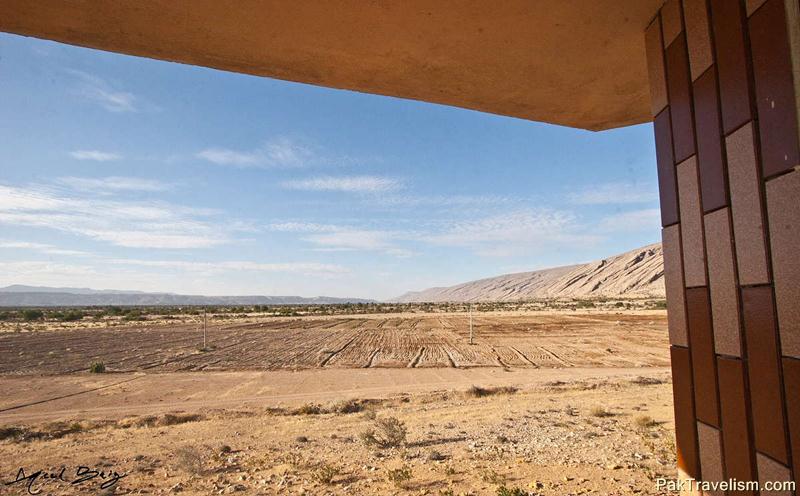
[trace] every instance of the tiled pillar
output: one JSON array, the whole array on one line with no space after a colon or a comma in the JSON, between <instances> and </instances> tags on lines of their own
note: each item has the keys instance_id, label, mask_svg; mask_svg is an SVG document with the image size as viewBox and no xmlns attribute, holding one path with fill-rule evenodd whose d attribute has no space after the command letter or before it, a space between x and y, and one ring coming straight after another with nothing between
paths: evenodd
<instances>
[{"instance_id":1,"label":"tiled pillar","mask_svg":"<svg viewBox=\"0 0 800 496\"><path fill-rule=\"evenodd\" d=\"M676 443L680 476L704 480L736 479L750 481L800 477L800 145L798 119L800 96L800 6L797 0L667 0L645 33L657 154L675 404Z\"/></svg>"}]
</instances>

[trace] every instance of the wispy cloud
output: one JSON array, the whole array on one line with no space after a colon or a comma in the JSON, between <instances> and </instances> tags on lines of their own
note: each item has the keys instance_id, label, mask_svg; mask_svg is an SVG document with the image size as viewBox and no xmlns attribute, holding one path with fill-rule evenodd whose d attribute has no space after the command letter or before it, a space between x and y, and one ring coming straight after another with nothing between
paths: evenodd
<instances>
[{"instance_id":1,"label":"wispy cloud","mask_svg":"<svg viewBox=\"0 0 800 496\"><path fill-rule=\"evenodd\" d=\"M225 165L239 167L302 167L318 160L317 156L309 147L301 145L288 137L278 137L268 141L262 146L253 150L236 150L227 148L215 147L207 148L195 154L196 157L219 165Z\"/></svg>"},{"instance_id":2,"label":"wispy cloud","mask_svg":"<svg viewBox=\"0 0 800 496\"><path fill-rule=\"evenodd\" d=\"M67 71L78 78L78 93L85 98L98 104L110 112L138 112L142 102L139 97L130 92L113 87L109 82L95 75L83 71L75 70Z\"/></svg>"},{"instance_id":3,"label":"wispy cloud","mask_svg":"<svg viewBox=\"0 0 800 496\"><path fill-rule=\"evenodd\" d=\"M657 188L653 185L648 185L625 183L605 183L591 186L568 195L569 201L574 204L581 205L629 204L653 202L657 200Z\"/></svg>"},{"instance_id":4,"label":"wispy cloud","mask_svg":"<svg viewBox=\"0 0 800 496\"><path fill-rule=\"evenodd\" d=\"M111 176L109 177L96 178L80 177L63 177L56 180L58 182L79 191L91 191L103 194L109 194L115 192L124 191L160 192L170 189L170 185L164 183L156 180L136 178L132 177Z\"/></svg>"},{"instance_id":5,"label":"wispy cloud","mask_svg":"<svg viewBox=\"0 0 800 496\"><path fill-rule=\"evenodd\" d=\"M396 190L402 188L402 182L396 179L392 178L376 176L351 176L341 177L321 176L297 180L287 181L280 184L285 189L312 191L362 192L360 193L376 193Z\"/></svg>"},{"instance_id":6,"label":"wispy cloud","mask_svg":"<svg viewBox=\"0 0 800 496\"><path fill-rule=\"evenodd\" d=\"M115 153L105 152L97 150L77 150L70 152L70 156L78 160L88 160L102 162L113 161L121 159L121 155Z\"/></svg>"},{"instance_id":7,"label":"wispy cloud","mask_svg":"<svg viewBox=\"0 0 800 496\"><path fill-rule=\"evenodd\" d=\"M20 241L4 241L0 240L0 249L17 249L37 252L50 255L67 256L89 256L90 254L84 251L63 249L57 247L49 244Z\"/></svg>"},{"instance_id":8,"label":"wispy cloud","mask_svg":"<svg viewBox=\"0 0 800 496\"><path fill-rule=\"evenodd\" d=\"M233 271L264 272L297 273L307 275L331 275L344 274L350 272L347 268L334 264L327 264L312 262L265 263L249 261L230 261L208 262L156 260L114 259L108 263L119 265L126 265L183 271L198 272L209 274Z\"/></svg>"},{"instance_id":9,"label":"wispy cloud","mask_svg":"<svg viewBox=\"0 0 800 496\"><path fill-rule=\"evenodd\" d=\"M657 232L660 225L660 213L659 209L640 209L642 210L629 211L611 215L601 219L596 229L601 232L632 232L652 230Z\"/></svg>"},{"instance_id":10,"label":"wispy cloud","mask_svg":"<svg viewBox=\"0 0 800 496\"><path fill-rule=\"evenodd\" d=\"M16 187L0 185L0 224L45 228L71 233L123 247L181 249L210 247L230 242L225 224L213 223L208 218L216 213L206 209L197 209L158 201L144 202L102 200L91 196L85 197L57 193L50 189L41 187Z\"/></svg>"},{"instance_id":11,"label":"wispy cloud","mask_svg":"<svg viewBox=\"0 0 800 496\"><path fill-rule=\"evenodd\" d=\"M590 243L598 241L600 237L585 234L581 234L582 230L575 215L571 212L542 208L537 209L524 209L499 215L472 220L459 221L439 232L422 236L422 240L435 245L466 248L485 256L511 256L532 253L543 249L570 245L576 243Z\"/></svg>"},{"instance_id":12,"label":"wispy cloud","mask_svg":"<svg viewBox=\"0 0 800 496\"><path fill-rule=\"evenodd\" d=\"M365 251L379 252L400 258L405 258L415 255L414 251L398 246L399 241L409 238L409 234L398 231L392 231L356 228L349 226L300 222L273 223L267 226L268 231L303 233L301 239L316 246L313 250L320 252Z\"/></svg>"}]
</instances>

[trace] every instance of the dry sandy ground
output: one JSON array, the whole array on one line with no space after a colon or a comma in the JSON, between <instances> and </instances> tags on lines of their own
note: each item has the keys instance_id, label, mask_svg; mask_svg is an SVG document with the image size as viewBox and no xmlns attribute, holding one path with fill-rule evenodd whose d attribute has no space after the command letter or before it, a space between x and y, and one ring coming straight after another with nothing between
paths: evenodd
<instances>
[{"instance_id":1,"label":"dry sandy ground","mask_svg":"<svg viewBox=\"0 0 800 496\"><path fill-rule=\"evenodd\" d=\"M0 374L63 374L87 370L92 362L102 361L110 371L193 371L299 369L314 368L462 368L485 367L526 368L667 366L669 362L665 311L658 312L621 314L581 313L576 314L540 313L517 315L476 315L474 319L474 344L469 344L469 319L462 314L274 319L264 319L254 322L213 323L208 330L208 349L202 350L202 333L195 324L148 325L0 333Z\"/></svg>"},{"instance_id":2,"label":"dry sandy ground","mask_svg":"<svg viewBox=\"0 0 800 496\"><path fill-rule=\"evenodd\" d=\"M83 330L9 334L10 339L39 339L43 341L2 341L4 356L25 365L27 352L45 353L48 343L68 341L80 351L72 361L34 362L27 374L9 370L0 375L0 482L12 482L23 467L27 476L40 469L61 476L51 481L42 474L31 486L48 494L98 494L101 482L113 480L113 472L126 475L106 492L117 494L375 494L495 495L500 487L519 488L532 494L658 494L653 479L675 473L671 388L664 358L667 349L663 315L638 315L630 319L616 315L573 315L558 322L538 316L485 317L480 345L488 357L503 356L498 347L538 346L571 358L545 367L535 362L517 367L495 361L482 366L416 367L397 359L395 367L344 368L317 364L303 367L253 367L252 354L267 356L270 350L258 350L278 334L331 335L353 328L351 318L309 319L280 331L262 324L231 330L230 339L245 365L237 364L235 352L218 363L231 364L226 371L179 370L158 360L171 356L174 349L156 344L144 359L129 351L145 344L130 341L130 329L117 329L119 335L78 348L74 340ZM369 324L355 327L372 336L418 333L423 341L451 331L453 348L469 349L463 330L443 331L419 318L409 323L386 317L365 319ZM106 374L65 373L94 350L105 349L104 359L120 357L159 365ZM391 446L376 446L366 434L372 429L380 440L381 425L399 420L408 435ZM102 473L93 479L72 486L79 465ZM390 357L407 344L394 338L376 349ZM0 494L26 494L25 482L0 487ZM185 347L180 331L155 330ZM487 390L467 394L473 384ZM327 346L315 340L312 349Z\"/></svg>"}]
</instances>

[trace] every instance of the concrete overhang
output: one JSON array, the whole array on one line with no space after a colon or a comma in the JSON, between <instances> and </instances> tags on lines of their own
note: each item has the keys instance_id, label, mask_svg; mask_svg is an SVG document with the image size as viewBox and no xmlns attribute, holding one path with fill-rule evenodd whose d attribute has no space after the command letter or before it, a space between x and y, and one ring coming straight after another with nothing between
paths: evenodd
<instances>
[{"instance_id":1,"label":"concrete overhang","mask_svg":"<svg viewBox=\"0 0 800 496\"><path fill-rule=\"evenodd\" d=\"M1 0L0 5L0 31L53 40L86 47L292 81L444 104L594 131L651 121L644 40L644 30L664 0L204 0Z\"/></svg>"}]
</instances>

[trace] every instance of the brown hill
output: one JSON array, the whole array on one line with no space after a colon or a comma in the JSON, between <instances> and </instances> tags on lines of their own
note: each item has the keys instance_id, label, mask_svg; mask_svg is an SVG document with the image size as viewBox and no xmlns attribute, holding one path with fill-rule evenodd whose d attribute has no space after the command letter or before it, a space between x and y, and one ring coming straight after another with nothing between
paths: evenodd
<instances>
[{"instance_id":1,"label":"brown hill","mask_svg":"<svg viewBox=\"0 0 800 496\"><path fill-rule=\"evenodd\" d=\"M432 288L420 291L407 293L397 298L396 302L422 302L509 301L546 298L639 297L665 297L663 260L661 244L654 244L595 262L499 276L460 284L455 286Z\"/></svg>"}]
</instances>

